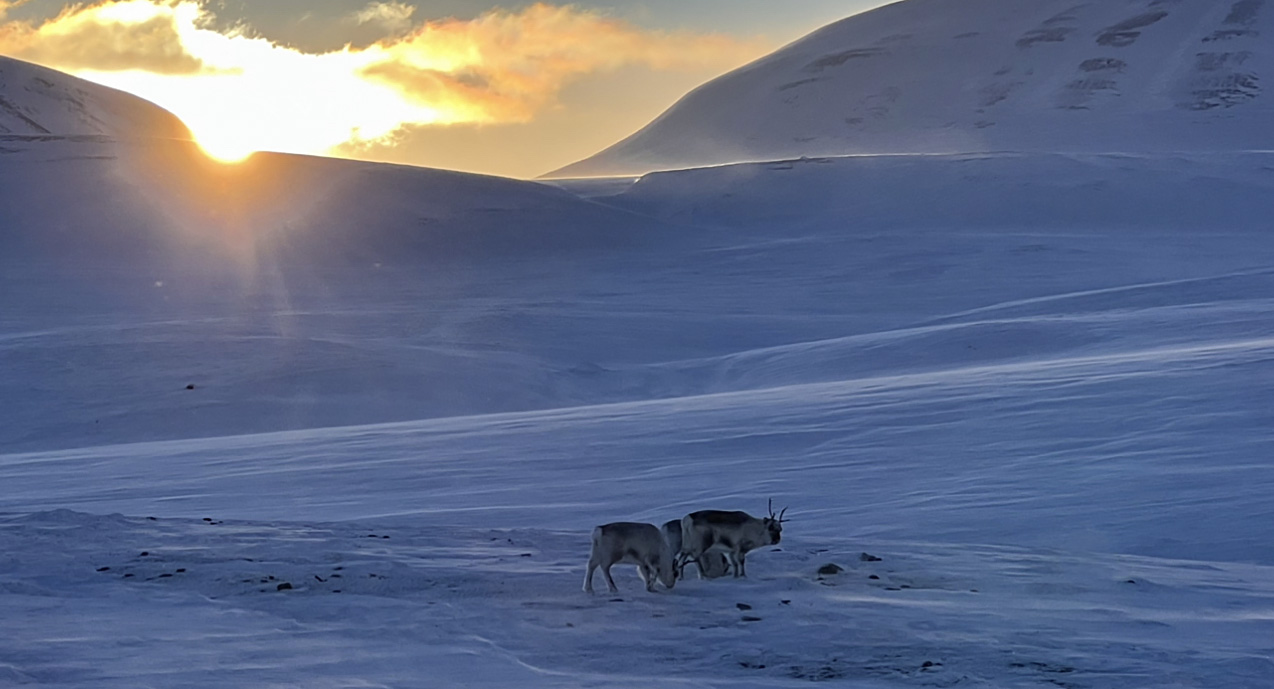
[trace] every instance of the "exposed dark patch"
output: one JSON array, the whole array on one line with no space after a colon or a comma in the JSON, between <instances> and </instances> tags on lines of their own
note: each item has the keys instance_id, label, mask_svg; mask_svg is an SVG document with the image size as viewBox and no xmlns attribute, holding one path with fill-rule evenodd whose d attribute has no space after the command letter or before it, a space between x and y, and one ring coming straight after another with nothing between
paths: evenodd
<instances>
[{"instance_id":1,"label":"exposed dark patch","mask_svg":"<svg viewBox=\"0 0 1274 689\"><path fill-rule=\"evenodd\" d=\"M1254 31L1243 29L1231 29L1229 30L1219 30L1204 39L1204 42L1227 41L1235 38L1260 35Z\"/></svg>"},{"instance_id":2,"label":"exposed dark patch","mask_svg":"<svg viewBox=\"0 0 1274 689\"><path fill-rule=\"evenodd\" d=\"M1117 83L1113 79L1094 77L1089 77L1068 82L1066 88L1078 91L1089 92L1093 92L1107 90L1116 90Z\"/></svg>"},{"instance_id":3,"label":"exposed dark patch","mask_svg":"<svg viewBox=\"0 0 1274 689\"><path fill-rule=\"evenodd\" d=\"M863 562L878 562L882 561L882 558L864 552L860 554L859 560Z\"/></svg>"},{"instance_id":4,"label":"exposed dark patch","mask_svg":"<svg viewBox=\"0 0 1274 689\"><path fill-rule=\"evenodd\" d=\"M793 678L816 682L836 680L844 678L848 673L848 668L835 657L831 662L807 667L799 666L789 666L787 674Z\"/></svg>"},{"instance_id":5,"label":"exposed dark patch","mask_svg":"<svg viewBox=\"0 0 1274 689\"><path fill-rule=\"evenodd\" d=\"M953 37L955 39L966 39L976 37L980 35L981 32L973 31L959 34Z\"/></svg>"},{"instance_id":6,"label":"exposed dark patch","mask_svg":"<svg viewBox=\"0 0 1274 689\"><path fill-rule=\"evenodd\" d=\"M747 604L741 603L736 603L737 608L742 611L752 610L753 606Z\"/></svg>"},{"instance_id":7,"label":"exposed dark patch","mask_svg":"<svg viewBox=\"0 0 1274 689\"><path fill-rule=\"evenodd\" d=\"M778 87L775 91L784 91L811 83L819 81L820 78L814 77L804 79L784 84Z\"/></svg>"},{"instance_id":8,"label":"exposed dark patch","mask_svg":"<svg viewBox=\"0 0 1274 689\"><path fill-rule=\"evenodd\" d=\"M1115 58L1094 58L1083 61L1079 67L1081 71L1088 72L1110 71L1119 72L1123 72L1128 65L1125 61Z\"/></svg>"},{"instance_id":9,"label":"exposed dark patch","mask_svg":"<svg viewBox=\"0 0 1274 689\"><path fill-rule=\"evenodd\" d=\"M1016 46L1023 49L1030 48L1039 43L1046 43L1063 42L1076 29L1068 27L1049 27L1045 28L1037 29L1028 32L1016 41Z\"/></svg>"},{"instance_id":10,"label":"exposed dark patch","mask_svg":"<svg viewBox=\"0 0 1274 689\"><path fill-rule=\"evenodd\" d=\"M1236 67L1241 65L1251 57L1251 53L1247 51L1240 52L1200 53L1196 55L1196 69L1202 72L1214 72L1229 67Z\"/></svg>"},{"instance_id":11,"label":"exposed dark patch","mask_svg":"<svg viewBox=\"0 0 1274 689\"><path fill-rule=\"evenodd\" d=\"M1240 0L1233 4L1230 12L1222 22L1228 25L1235 25L1247 27L1254 25L1265 0Z\"/></svg>"},{"instance_id":12,"label":"exposed dark patch","mask_svg":"<svg viewBox=\"0 0 1274 689\"><path fill-rule=\"evenodd\" d=\"M49 130L25 114L17 107L3 98L0 98L0 110L20 120L28 126L40 133L45 134L52 134Z\"/></svg>"},{"instance_id":13,"label":"exposed dark patch","mask_svg":"<svg viewBox=\"0 0 1274 689\"><path fill-rule=\"evenodd\" d=\"M991 107L1007 99L1018 88L1025 82L1003 82L989 85L981 89L979 93L980 97L979 104L982 107Z\"/></svg>"},{"instance_id":14,"label":"exposed dark patch","mask_svg":"<svg viewBox=\"0 0 1274 689\"><path fill-rule=\"evenodd\" d=\"M834 575L841 573L845 570L835 563L828 563L818 567L817 574L821 576Z\"/></svg>"},{"instance_id":15,"label":"exposed dark patch","mask_svg":"<svg viewBox=\"0 0 1274 689\"><path fill-rule=\"evenodd\" d=\"M1097 41L1098 45L1113 47L1126 47L1135 43L1141 34L1141 30L1158 22L1168 16L1168 12L1162 10L1138 15L1108 27L1098 34Z\"/></svg>"},{"instance_id":16,"label":"exposed dark patch","mask_svg":"<svg viewBox=\"0 0 1274 689\"><path fill-rule=\"evenodd\" d=\"M853 49L824 56L810 63L803 68L805 72L820 72L827 68L840 66L851 60L873 57L887 53L883 48L865 48L863 49Z\"/></svg>"},{"instance_id":17,"label":"exposed dark patch","mask_svg":"<svg viewBox=\"0 0 1274 689\"><path fill-rule=\"evenodd\" d=\"M1198 110L1206 110L1220 107L1227 108L1243 104L1257 97L1260 91L1259 79L1254 73L1231 73L1219 77L1211 81L1206 87L1192 91L1193 101L1185 106L1189 109Z\"/></svg>"}]
</instances>

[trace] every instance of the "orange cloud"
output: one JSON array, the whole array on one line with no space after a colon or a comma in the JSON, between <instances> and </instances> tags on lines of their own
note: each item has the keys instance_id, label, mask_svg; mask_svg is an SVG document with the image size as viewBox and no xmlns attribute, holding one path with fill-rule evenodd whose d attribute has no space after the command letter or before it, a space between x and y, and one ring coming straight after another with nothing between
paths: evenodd
<instances>
[{"instance_id":1,"label":"orange cloud","mask_svg":"<svg viewBox=\"0 0 1274 689\"><path fill-rule=\"evenodd\" d=\"M69 5L56 17L40 24L13 21L0 24L0 52L30 60L140 95L172 111L185 121L200 142L227 155L258 149L321 154L374 142L391 142L401 130L430 124L527 122L555 102L563 87L586 75L638 64L659 70L730 68L756 57L769 47L759 41L687 32L654 32L577 7L535 4L518 11L494 10L471 20L412 22L413 8L398 2L373 2L344 21L378 27L386 37L369 46L316 54L278 45L240 29L216 30L208 7L195 0L104 0L91 5ZM0 0L0 18L16 2Z\"/></svg>"},{"instance_id":2,"label":"orange cloud","mask_svg":"<svg viewBox=\"0 0 1274 689\"><path fill-rule=\"evenodd\" d=\"M639 63L663 71L710 65L735 66L762 53L764 46L759 41L743 41L732 37L681 32L653 32L579 8L538 3L517 12L494 10L472 20L448 20L426 23L405 37L379 43L365 51L376 60L361 73L395 86L407 97L446 105L451 112L464 112L463 122L523 122L552 102L563 86L583 75Z\"/></svg>"},{"instance_id":3,"label":"orange cloud","mask_svg":"<svg viewBox=\"0 0 1274 689\"><path fill-rule=\"evenodd\" d=\"M0 28L0 51L29 61L50 65L69 71L88 69L107 71L141 70L162 74L176 75L197 73L206 68L201 60L187 52L181 40L180 26L198 17L198 11L173 3L132 1L109 3L86 8L78 5L66 8L55 18L37 27L28 22L12 22ZM0 19L5 15L3 11L20 3L0 4Z\"/></svg>"}]
</instances>

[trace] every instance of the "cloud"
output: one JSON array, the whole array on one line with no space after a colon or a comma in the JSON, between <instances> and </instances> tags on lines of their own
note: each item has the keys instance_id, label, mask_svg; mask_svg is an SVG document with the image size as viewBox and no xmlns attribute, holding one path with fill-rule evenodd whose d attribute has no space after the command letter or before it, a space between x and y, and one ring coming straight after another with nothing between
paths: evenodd
<instances>
[{"instance_id":1,"label":"cloud","mask_svg":"<svg viewBox=\"0 0 1274 689\"><path fill-rule=\"evenodd\" d=\"M4 20L6 18L8 10L27 4L28 0L0 0L0 20Z\"/></svg>"},{"instance_id":2,"label":"cloud","mask_svg":"<svg viewBox=\"0 0 1274 689\"><path fill-rule=\"evenodd\" d=\"M714 65L723 70L757 57L769 46L758 41L701 33L649 31L578 7L534 4L517 11L496 9L469 20L450 19L412 23L413 7L397 2L372 2L351 17L357 23L387 32L375 43L323 53L309 53L252 35L245 28L220 29L207 5L195 0L109 0L68 6L57 16L42 23L12 21L0 23L0 51L135 93L171 110L185 121L200 142L221 147L325 154L341 146L394 141L396 132L423 125L527 122L556 104L562 89L582 77L636 65L655 70L701 70ZM0 14L18 3L0 0Z\"/></svg>"},{"instance_id":3,"label":"cloud","mask_svg":"<svg viewBox=\"0 0 1274 689\"><path fill-rule=\"evenodd\" d=\"M57 17L37 26L29 22L12 22L0 27L0 52L34 62L51 65L66 70L91 69L107 71L140 70L169 75L195 74L205 69L203 62L185 50L180 32L181 26L191 24L199 15L197 5L131 0L127 2L107 3L87 8L77 5L65 8ZM0 3L0 19L5 15L4 11L21 3Z\"/></svg>"},{"instance_id":4,"label":"cloud","mask_svg":"<svg viewBox=\"0 0 1274 689\"><path fill-rule=\"evenodd\" d=\"M402 33L412 28L412 18L415 12L415 7L397 2L372 2L362 9L354 13L351 18L358 25L374 24L394 34Z\"/></svg>"},{"instance_id":5,"label":"cloud","mask_svg":"<svg viewBox=\"0 0 1274 689\"><path fill-rule=\"evenodd\" d=\"M520 11L494 10L471 20L447 20L425 23L408 35L371 46L366 52L376 60L361 73L392 85L407 97L445 104L450 111L464 113L463 121L524 122L553 100L564 86L583 75L638 64L661 70L697 68L712 64L731 67L759 55L765 47L758 41L746 41L721 35L648 31L598 13L571 7L537 3Z\"/></svg>"}]
</instances>

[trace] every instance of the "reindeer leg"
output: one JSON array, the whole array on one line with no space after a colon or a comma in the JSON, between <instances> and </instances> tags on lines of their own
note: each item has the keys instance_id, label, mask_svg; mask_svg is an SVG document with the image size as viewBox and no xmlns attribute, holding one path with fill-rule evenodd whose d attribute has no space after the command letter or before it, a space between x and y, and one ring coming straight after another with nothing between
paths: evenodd
<instances>
[{"instance_id":1,"label":"reindeer leg","mask_svg":"<svg viewBox=\"0 0 1274 689\"><path fill-rule=\"evenodd\" d=\"M646 591L653 593L655 588L655 583L657 578L656 574L647 564L643 563L640 567L641 575L646 586Z\"/></svg>"},{"instance_id":2,"label":"reindeer leg","mask_svg":"<svg viewBox=\"0 0 1274 689\"><path fill-rule=\"evenodd\" d=\"M746 552L740 551L738 558L739 576L746 577Z\"/></svg>"},{"instance_id":3,"label":"reindeer leg","mask_svg":"<svg viewBox=\"0 0 1274 689\"><path fill-rule=\"evenodd\" d=\"M591 594L594 593L592 582L594 571L598 565L598 563L590 558L588 565L583 587L584 592Z\"/></svg>"},{"instance_id":4,"label":"reindeer leg","mask_svg":"<svg viewBox=\"0 0 1274 689\"><path fill-rule=\"evenodd\" d=\"M608 585L609 593L618 593L618 589L612 577L610 570L610 565L602 566L602 573Z\"/></svg>"}]
</instances>

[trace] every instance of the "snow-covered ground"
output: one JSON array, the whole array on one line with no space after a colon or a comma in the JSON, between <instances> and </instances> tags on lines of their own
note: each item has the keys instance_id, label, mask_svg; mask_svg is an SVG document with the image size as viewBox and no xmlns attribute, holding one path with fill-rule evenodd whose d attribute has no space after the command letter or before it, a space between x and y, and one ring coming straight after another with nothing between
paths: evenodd
<instances>
[{"instance_id":1,"label":"snow-covered ground","mask_svg":"<svg viewBox=\"0 0 1274 689\"><path fill-rule=\"evenodd\" d=\"M264 154L231 168L209 162L188 142L57 131L0 134L0 687L795 687L821 681L856 687L1270 687L1274 679L1274 268L1274 153L1219 151L1186 139L1177 154L1029 152L818 157L544 184L383 165ZM618 519L661 522L707 506L763 514L768 499L789 509L782 544L750 555L747 579L683 580L673 589L646 594L631 567L618 566L619 595L581 593L591 527ZM1153 2L1180 13L1198 4Z\"/></svg>"},{"instance_id":2,"label":"snow-covered ground","mask_svg":"<svg viewBox=\"0 0 1274 689\"><path fill-rule=\"evenodd\" d=\"M568 231L581 211L644 219L654 241L548 244L530 261L480 247L446 259L395 240L378 274L360 262L312 264L275 247L270 281L206 280L197 294L154 300L153 275L129 267L165 265L153 250L72 279L44 271L56 259L45 244L38 263L6 262L3 352L6 454L0 455L1 671L6 682L71 687L204 686L796 686L833 679L854 686L1268 687L1274 666L1273 425L1274 247L1268 240L1273 159L1248 154L1173 158L1044 156L847 158L726 167L650 176L634 182L564 184L592 200L577 208L566 194L515 183L456 177L462 185L510 184L492 197L552 208ZM590 527L611 520L663 521L707 505L761 512L770 496L792 516L781 547L752 555L747 580L682 581L673 591L646 595L631 568L619 568L620 596L580 593ZM818 568L831 562L846 571L819 579Z\"/></svg>"}]
</instances>

